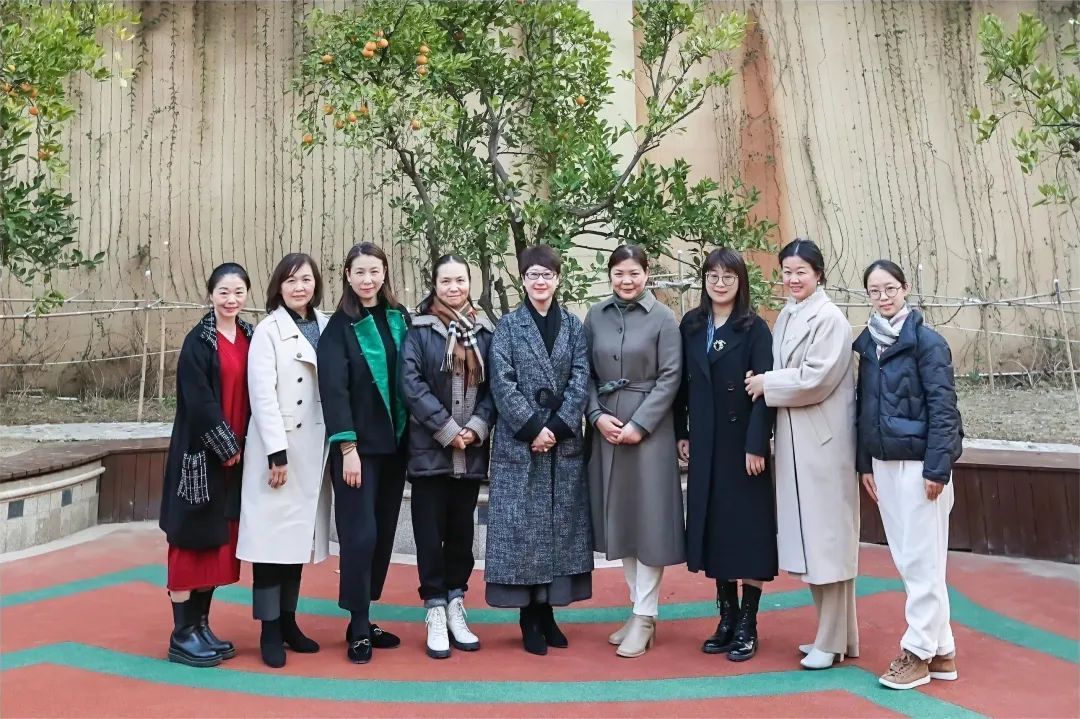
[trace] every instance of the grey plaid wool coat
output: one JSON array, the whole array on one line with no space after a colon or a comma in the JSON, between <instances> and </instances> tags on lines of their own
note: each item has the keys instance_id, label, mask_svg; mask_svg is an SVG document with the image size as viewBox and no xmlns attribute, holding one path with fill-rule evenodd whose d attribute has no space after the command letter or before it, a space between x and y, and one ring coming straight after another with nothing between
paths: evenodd
<instances>
[{"instance_id":1,"label":"grey plaid wool coat","mask_svg":"<svg viewBox=\"0 0 1080 719\"><path fill-rule=\"evenodd\" d=\"M592 541L588 490L584 474L582 420L586 402L589 371L586 337L580 320L560 307L561 325L550 357L528 307L523 305L502 318L495 331L490 354L490 383L498 414L489 472L490 484L485 580L492 583L522 585L548 584L554 577L586 573L593 569ZM571 435L560 439L552 451L540 454L531 452L532 437L524 437L522 430L537 425L538 414L554 432L549 411L540 406L541 390L547 390L563 400L556 414Z\"/></svg>"}]
</instances>

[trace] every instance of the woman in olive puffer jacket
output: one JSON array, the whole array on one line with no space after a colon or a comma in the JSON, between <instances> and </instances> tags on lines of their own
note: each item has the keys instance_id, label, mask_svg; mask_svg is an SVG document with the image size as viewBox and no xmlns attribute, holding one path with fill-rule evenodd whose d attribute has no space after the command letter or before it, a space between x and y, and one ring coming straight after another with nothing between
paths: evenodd
<instances>
[{"instance_id":1,"label":"woman in olive puffer jacket","mask_svg":"<svg viewBox=\"0 0 1080 719\"><path fill-rule=\"evenodd\" d=\"M955 645L949 622L949 600L944 576L948 546L948 517L955 498L950 481L953 464L961 455L963 434L954 386L951 353L946 340L924 323L922 314L904 302L910 288L900 267L889 260L877 260L866 269L863 281L874 308L867 327L853 344L860 360L857 399L857 468L867 493L877 502L892 556L907 590L905 611L908 627L900 643L901 653L880 680L887 688L908 689L936 679L956 679Z\"/></svg>"}]
</instances>

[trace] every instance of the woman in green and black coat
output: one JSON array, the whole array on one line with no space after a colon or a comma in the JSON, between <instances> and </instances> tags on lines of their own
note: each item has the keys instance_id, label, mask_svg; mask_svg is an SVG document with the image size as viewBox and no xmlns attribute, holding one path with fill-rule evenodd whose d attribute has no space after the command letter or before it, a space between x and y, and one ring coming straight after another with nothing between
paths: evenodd
<instances>
[{"instance_id":1,"label":"woman in green and black coat","mask_svg":"<svg viewBox=\"0 0 1080 719\"><path fill-rule=\"evenodd\" d=\"M405 454L408 413L397 387L398 354L411 321L406 310L396 302L390 285L387 255L372 243L362 243L350 249L343 266L343 295L320 340L318 351L319 384L326 430L331 444L330 464L335 496L335 518L340 548L340 580L339 605L352 613L346 635L349 659L358 664L370 661L372 649L398 647L401 639L369 622L369 604L381 596L390 561L405 479Z\"/></svg>"}]
</instances>

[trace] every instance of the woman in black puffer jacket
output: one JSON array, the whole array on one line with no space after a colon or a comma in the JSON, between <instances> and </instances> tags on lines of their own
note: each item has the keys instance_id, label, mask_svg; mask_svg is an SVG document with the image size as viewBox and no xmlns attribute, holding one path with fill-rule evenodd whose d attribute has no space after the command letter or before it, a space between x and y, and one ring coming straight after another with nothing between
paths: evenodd
<instances>
[{"instance_id":1,"label":"woman in black puffer jacket","mask_svg":"<svg viewBox=\"0 0 1080 719\"><path fill-rule=\"evenodd\" d=\"M910 288L900 267L888 260L877 260L866 269L863 282L874 308L867 327L853 344L859 359L857 406L858 449L856 465L866 491L878 504L891 553L907 590L905 610L908 628L900 643L901 653L880 680L883 685L896 689L909 689L935 679L956 680L955 645L949 622L949 604L945 576L948 541L948 518L954 499L950 478L954 461L961 455L963 434L954 386L951 353L946 340L924 323L922 314L904 302Z\"/></svg>"}]
</instances>

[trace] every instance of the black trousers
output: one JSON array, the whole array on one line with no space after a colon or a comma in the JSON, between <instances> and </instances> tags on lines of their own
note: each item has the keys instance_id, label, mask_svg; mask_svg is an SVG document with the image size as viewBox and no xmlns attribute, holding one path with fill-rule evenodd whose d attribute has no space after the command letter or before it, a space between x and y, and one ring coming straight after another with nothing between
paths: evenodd
<instances>
[{"instance_id":1,"label":"black trousers","mask_svg":"<svg viewBox=\"0 0 1080 719\"><path fill-rule=\"evenodd\" d=\"M343 459L337 447L333 446L330 453L331 473L335 499L335 519L340 549L340 572L339 607L367 618L370 602L381 597L389 567L405 481L405 465L400 455L361 455L361 486L354 488L346 485L343 479ZM366 627L354 627L355 636L364 636Z\"/></svg>"},{"instance_id":2,"label":"black trousers","mask_svg":"<svg viewBox=\"0 0 1080 719\"><path fill-rule=\"evenodd\" d=\"M252 563L253 579L253 615L256 620L271 621L279 618L282 612L295 612L297 607L303 564L284 564Z\"/></svg>"},{"instance_id":3,"label":"black trousers","mask_svg":"<svg viewBox=\"0 0 1080 719\"><path fill-rule=\"evenodd\" d=\"M475 564L472 549L474 530L473 514L476 507L481 481L449 477L415 477L411 479L412 488L411 511L420 584L419 595L427 606L434 600L448 601L450 593L463 594L467 589L467 583Z\"/></svg>"}]
</instances>

